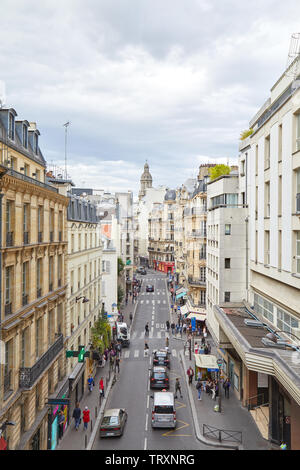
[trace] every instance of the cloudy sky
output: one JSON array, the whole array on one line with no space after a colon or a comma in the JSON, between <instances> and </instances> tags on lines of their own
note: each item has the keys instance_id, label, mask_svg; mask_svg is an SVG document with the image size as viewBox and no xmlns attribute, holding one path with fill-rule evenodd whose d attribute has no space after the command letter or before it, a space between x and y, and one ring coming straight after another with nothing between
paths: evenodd
<instances>
[{"instance_id":1,"label":"cloudy sky","mask_svg":"<svg viewBox=\"0 0 300 470\"><path fill-rule=\"evenodd\" d=\"M64 167L64 122L70 121L68 144L68 172L77 186L107 189L113 191L130 189L137 193L141 172L147 158L155 186L162 184L172 187L179 185L187 178L196 176L199 163L233 161L238 156L238 141L241 130L247 129L249 121L268 97L270 88L284 71L287 61L291 34L300 31L300 0L250 0L244 2L234 0L0 0L0 80L5 86L6 104L15 108L19 118L36 122L41 133L40 147L49 165Z\"/></svg>"}]
</instances>

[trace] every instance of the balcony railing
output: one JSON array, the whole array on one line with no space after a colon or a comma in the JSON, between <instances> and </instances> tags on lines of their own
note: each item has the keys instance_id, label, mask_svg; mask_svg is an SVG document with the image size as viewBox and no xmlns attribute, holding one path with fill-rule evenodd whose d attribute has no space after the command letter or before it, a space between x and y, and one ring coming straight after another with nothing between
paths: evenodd
<instances>
[{"instance_id":1,"label":"balcony railing","mask_svg":"<svg viewBox=\"0 0 300 470\"><path fill-rule=\"evenodd\" d=\"M204 280L196 279L190 276L188 276L188 282L190 285L205 286L206 286L206 280Z\"/></svg>"},{"instance_id":2,"label":"balcony railing","mask_svg":"<svg viewBox=\"0 0 300 470\"><path fill-rule=\"evenodd\" d=\"M55 358L63 349L64 346L63 341L63 335L61 334L58 338L40 359L36 362L34 366L30 368L20 368L19 375L19 388L30 388Z\"/></svg>"},{"instance_id":3,"label":"balcony railing","mask_svg":"<svg viewBox=\"0 0 300 470\"><path fill-rule=\"evenodd\" d=\"M6 237L6 247L12 247L14 242L14 232L7 232Z\"/></svg>"},{"instance_id":4,"label":"balcony railing","mask_svg":"<svg viewBox=\"0 0 300 470\"><path fill-rule=\"evenodd\" d=\"M37 185L42 188L58 193L58 189L46 183L41 182L28 176L16 171L12 169L8 169L6 174L14 177L24 181L32 184Z\"/></svg>"},{"instance_id":5,"label":"balcony railing","mask_svg":"<svg viewBox=\"0 0 300 470\"><path fill-rule=\"evenodd\" d=\"M207 237L207 233L206 230L191 230L193 231L188 233L188 237L197 238L205 238Z\"/></svg>"}]
</instances>

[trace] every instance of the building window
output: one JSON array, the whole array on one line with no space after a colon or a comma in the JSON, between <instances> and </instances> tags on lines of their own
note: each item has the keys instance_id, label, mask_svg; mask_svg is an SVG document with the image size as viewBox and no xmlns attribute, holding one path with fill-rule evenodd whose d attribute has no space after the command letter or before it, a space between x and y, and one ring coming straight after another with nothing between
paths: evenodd
<instances>
[{"instance_id":1,"label":"building window","mask_svg":"<svg viewBox=\"0 0 300 470\"><path fill-rule=\"evenodd\" d=\"M24 262L22 268L22 306L24 306L28 304L28 300L29 278L29 262Z\"/></svg>"},{"instance_id":2,"label":"building window","mask_svg":"<svg viewBox=\"0 0 300 470\"><path fill-rule=\"evenodd\" d=\"M11 391L13 386L12 382L13 376L12 377L13 367L13 339L12 339L5 343L5 355L4 376L4 395L5 395Z\"/></svg>"},{"instance_id":3,"label":"building window","mask_svg":"<svg viewBox=\"0 0 300 470\"><path fill-rule=\"evenodd\" d=\"M5 315L10 315L12 312L12 308L13 288L13 266L9 266L5 268Z\"/></svg>"},{"instance_id":4,"label":"building window","mask_svg":"<svg viewBox=\"0 0 300 470\"><path fill-rule=\"evenodd\" d=\"M224 292L224 302L230 302L230 292L226 291L228 292Z\"/></svg>"},{"instance_id":5,"label":"building window","mask_svg":"<svg viewBox=\"0 0 300 470\"><path fill-rule=\"evenodd\" d=\"M43 272L42 265L43 261L42 258L38 258L40 259L37 259L36 279L37 291L37 298L41 297L42 293L43 277Z\"/></svg>"},{"instance_id":6,"label":"building window","mask_svg":"<svg viewBox=\"0 0 300 470\"><path fill-rule=\"evenodd\" d=\"M12 201L7 201L6 204L6 246L8 247L13 246L14 239L13 234L14 236L14 229L13 231L14 225L13 215L14 213L14 205Z\"/></svg>"},{"instance_id":7,"label":"building window","mask_svg":"<svg viewBox=\"0 0 300 470\"><path fill-rule=\"evenodd\" d=\"M53 267L54 263L53 256L50 256L49 259L49 269L48 273L49 281L49 290L50 292L53 291Z\"/></svg>"},{"instance_id":8,"label":"building window","mask_svg":"<svg viewBox=\"0 0 300 470\"><path fill-rule=\"evenodd\" d=\"M264 257L264 264L268 266L270 265L270 233L269 231L265 231L265 242L264 246L265 250Z\"/></svg>"},{"instance_id":9,"label":"building window","mask_svg":"<svg viewBox=\"0 0 300 470\"><path fill-rule=\"evenodd\" d=\"M225 258L225 269L229 269L230 267L230 260L232 259L228 258Z\"/></svg>"},{"instance_id":10,"label":"building window","mask_svg":"<svg viewBox=\"0 0 300 470\"><path fill-rule=\"evenodd\" d=\"M200 301L201 305L205 305L206 303L206 291L201 290L200 293Z\"/></svg>"},{"instance_id":11,"label":"building window","mask_svg":"<svg viewBox=\"0 0 300 470\"><path fill-rule=\"evenodd\" d=\"M296 115L296 151L299 151L300 149L300 113Z\"/></svg>"},{"instance_id":12,"label":"building window","mask_svg":"<svg viewBox=\"0 0 300 470\"><path fill-rule=\"evenodd\" d=\"M254 294L254 309L260 314L273 323L274 319L273 311L273 307L272 303L263 298L257 294Z\"/></svg>"},{"instance_id":13,"label":"building window","mask_svg":"<svg viewBox=\"0 0 300 470\"><path fill-rule=\"evenodd\" d=\"M299 213L300 213L300 169L299 167L296 171L296 212Z\"/></svg>"},{"instance_id":14,"label":"building window","mask_svg":"<svg viewBox=\"0 0 300 470\"><path fill-rule=\"evenodd\" d=\"M300 274L300 231L297 231L296 234L296 270L297 274Z\"/></svg>"},{"instance_id":15,"label":"building window","mask_svg":"<svg viewBox=\"0 0 300 470\"><path fill-rule=\"evenodd\" d=\"M280 330L285 332L294 334L299 337L299 321L295 318L286 312L281 309L277 308L277 326ZM291 339L293 340L292 336Z\"/></svg>"},{"instance_id":16,"label":"building window","mask_svg":"<svg viewBox=\"0 0 300 470\"><path fill-rule=\"evenodd\" d=\"M43 215L44 215L43 211L43 207L39 205L38 210L38 243L42 243L43 239Z\"/></svg>"},{"instance_id":17,"label":"building window","mask_svg":"<svg viewBox=\"0 0 300 470\"><path fill-rule=\"evenodd\" d=\"M225 224L225 235L231 235L231 224Z\"/></svg>"},{"instance_id":18,"label":"building window","mask_svg":"<svg viewBox=\"0 0 300 470\"><path fill-rule=\"evenodd\" d=\"M29 208L30 210L29 204L24 204L23 209L23 242L25 245L29 244Z\"/></svg>"},{"instance_id":19,"label":"building window","mask_svg":"<svg viewBox=\"0 0 300 470\"><path fill-rule=\"evenodd\" d=\"M264 194L265 200L265 217L268 218L270 217L270 182L266 182L265 185L265 196Z\"/></svg>"},{"instance_id":20,"label":"building window","mask_svg":"<svg viewBox=\"0 0 300 470\"><path fill-rule=\"evenodd\" d=\"M21 366L22 368L27 367L29 367L30 363L30 358L29 347L30 343L29 338L29 326L22 331L21 340Z\"/></svg>"},{"instance_id":21,"label":"building window","mask_svg":"<svg viewBox=\"0 0 300 470\"><path fill-rule=\"evenodd\" d=\"M43 330L43 319L41 316L36 322L36 358L39 358L42 354L43 336L42 334Z\"/></svg>"},{"instance_id":22,"label":"building window","mask_svg":"<svg viewBox=\"0 0 300 470\"><path fill-rule=\"evenodd\" d=\"M269 168L270 168L270 135L265 138L265 151L264 168L265 170Z\"/></svg>"},{"instance_id":23,"label":"building window","mask_svg":"<svg viewBox=\"0 0 300 470\"><path fill-rule=\"evenodd\" d=\"M28 144L28 129L26 125L24 123L23 128L23 145L27 150Z\"/></svg>"},{"instance_id":24,"label":"building window","mask_svg":"<svg viewBox=\"0 0 300 470\"><path fill-rule=\"evenodd\" d=\"M13 114L11 113L9 113L9 138L12 140L14 140L15 136L15 118Z\"/></svg>"}]
</instances>

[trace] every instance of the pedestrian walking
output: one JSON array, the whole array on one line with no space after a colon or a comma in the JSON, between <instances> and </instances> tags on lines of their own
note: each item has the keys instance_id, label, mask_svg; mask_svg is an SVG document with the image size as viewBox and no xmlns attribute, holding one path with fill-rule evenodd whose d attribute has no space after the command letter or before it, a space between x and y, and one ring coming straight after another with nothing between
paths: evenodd
<instances>
[{"instance_id":1,"label":"pedestrian walking","mask_svg":"<svg viewBox=\"0 0 300 470\"><path fill-rule=\"evenodd\" d=\"M86 431L88 427L88 423L90 422L90 411L87 406L86 406L83 412L83 416L84 430Z\"/></svg>"},{"instance_id":2,"label":"pedestrian walking","mask_svg":"<svg viewBox=\"0 0 300 470\"><path fill-rule=\"evenodd\" d=\"M191 366L190 366L187 371L188 378L189 380L189 384L192 384L194 373L194 372Z\"/></svg>"},{"instance_id":3,"label":"pedestrian walking","mask_svg":"<svg viewBox=\"0 0 300 470\"><path fill-rule=\"evenodd\" d=\"M132 311L129 316L130 321L130 325L131 323L132 325L133 317Z\"/></svg>"},{"instance_id":4,"label":"pedestrian walking","mask_svg":"<svg viewBox=\"0 0 300 470\"><path fill-rule=\"evenodd\" d=\"M203 400L201 399L202 385L199 377L198 380L196 384L196 388L198 392L198 400Z\"/></svg>"},{"instance_id":5,"label":"pedestrian walking","mask_svg":"<svg viewBox=\"0 0 300 470\"><path fill-rule=\"evenodd\" d=\"M90 392L92 392L94 384L94 380L92 376L90 374L87 381L88 383L88 387Z\"/></svg>"},{"instance_id":6,"label":"pedestrian walking","mask_svg":"<svg viewBox=\"0 0 300 470\"><path fill-rule=\"evenodd\" d=\"M126 295L125 300L126 306L128 303L128 295Z\"/></svg>"},{"instance_id":7,"label":"pedestrian walking","mask_svg":"<svg viewBox=\"0 0 300 470\"><path fill-rule=\"evenodd\" d=\"M149 334L149 323L147 322L145 326L145 336L148 336Z\"/></svg>"},{"instance_id":8,"label":"pedestrian walking","mask_svg":"<svg viewBox=\"0 0 300 470\"><path fill-rule=\"evenodd\" d=\"M118 374L120 371L120 358L118 357L116 357L115 362L115 372L118 367Z\"/></svg>"},{"instance_id":9,"label":"pedestrian walking","mask_svg":"<svg viewBox=\"0 0 300 470\"><path fill-rule=\"evenodd\" d=\"M73 415L72 415L75 421L75 429L78 430L80 422L81 422L81 411L79 402L77 402L76 405L75 409L73 411Z\"/></svg>"},{"instance_id":10,"label":"pedestrian walking","mask_svg":"<svg viewBox=\"0 0 300 470\"><path fill-rule=\"evenodd\" d=\"M144 357L148 357L149 347L147 341L145 341L144 350Z\"/></svg>"},{"instance_id":11,"label":"pedestrian walking","mask_svg":"<svg viewBox=\"0 0 300 470\"><path fill-rule=\"evenodd\" d=\"M231 385L229 378L227 378L223 384L224 391L225 393L225 397L229 398L229 389Z\"/></svg>"},{"instance_id":12,"label":"pedestrian walking","mask_svg":"<svg viewBox=\"0 0 300 470\"><path fill-rule=\"evenodd\" d=\"M166 340L166 348L170 347L169 346L169 338L167 335Z\"/></svg>"},{"instance_id":13,"label":"pedestrian walking","mask_svg":"<svg viewBox=\"0 0 300 470\"><path fill-rule=\"evenodd\" d=\"M170 328L170 323L168 319L166 322L166 328L168 332Z\"/></svg>"},{"instance_id":14,"label":"pedestrian walking","mask_svg":"<svg viewBox=\"0 0 300 470\"><path fill-rule=\"evenodd\" d=\"M62 410L60 410L58 417L58 429L59 439L62 439L64 430L65 416Z\"/></svg>"},{"instance_id":15,"label":"pedestrian walking","mask_svg":"<svg viewBox=\"0 0 300 470\"><path fill-rule=\"evenodd\" d=\"M175 331L175 324L176 323L172 322L171 327L172 335L174 335Z\"/></svg>"},{"instance_id":16,"label":"pedestrian walking","mask_svg":"<svg viewBox=\"0 0 300 470\"><path fill-rule=\"evenodd\" d=\"M175 387L175 394L174 398L178 399L177 398L177 391L181 392L180 393L181 399L182 397L181 387L180 383L179 378L176 378Z\"/></svg>"},{"instance_id":17,"label":"pedestrian walking","mask_svg":"<svg viewBox=\"0 0 300 470\"><path fill-rule=\"evenodd\" d=\"M99 383L99 390L100 394L102 397L103 399L104 397L104 384L103 377L101 377Z\"/></svg>"}]
</instances>

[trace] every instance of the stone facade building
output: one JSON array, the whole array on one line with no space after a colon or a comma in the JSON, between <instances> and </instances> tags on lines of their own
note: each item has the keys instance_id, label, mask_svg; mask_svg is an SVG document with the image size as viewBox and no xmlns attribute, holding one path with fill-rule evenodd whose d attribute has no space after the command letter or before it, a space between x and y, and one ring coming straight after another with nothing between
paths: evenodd
<instances>
[{"instance_id":1,"label":"stone facade building","mask_svg":"<svg viewBox=\"0 0 300 470\"><path fill-rule=\"evenodd\" d=\"M64 341L65 335L66 257L67 253L66 212L68 198L59 194L57 189L45 181L45 173L46 163L39 147L39 132L34 123L18 120L16 111L12 108L6 109L1 108L0 113L0 185L1 189L0 220L1 251L0 268L1 279L0 320L1 339L5 357L1 365L0 390L0 424L6 420L14 421L15 425L6 427L5 436L10 449L46 449L48 438L48 408L44 406L48 398L58 395L65 372L65 360Z\"/></svg>"}]
</instances>

